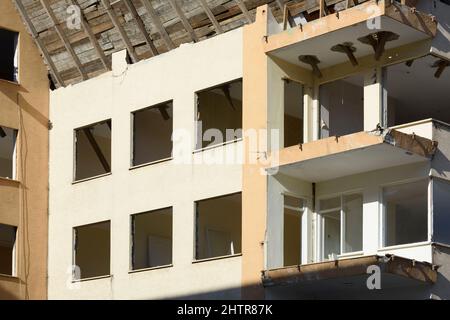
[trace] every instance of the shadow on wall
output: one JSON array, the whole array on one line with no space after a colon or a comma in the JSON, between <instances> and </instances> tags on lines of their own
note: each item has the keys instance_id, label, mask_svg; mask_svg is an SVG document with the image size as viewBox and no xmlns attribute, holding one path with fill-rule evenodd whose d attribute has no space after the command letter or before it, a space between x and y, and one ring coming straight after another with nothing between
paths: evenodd
<instances>
[{"instance_id":1,"label":"shadow on wall","mask_svg":"<svg viewBox=\"0 0 450 320\"><path fill-rule=\"evenodd\" d=\"M2 82L2 85L0 85L0 92L2 93L15 103L17 102L16 96L18 92L23 93L29 93L29 91L24 87L20 85L20 86L16 84L7 82Z\"/></svg>"},{"instance_id":2,"label":"shadow on wall","mask_svg":"<svg viewBox=\"0 0 450 320\"><path fill-rule=\"evenodd\" d=\"M48 128L49 124L49 118L44 115L35 107L27 102L25 97L22 96L24 95L19 95L18 98L18 103L23 111L27 113L43 126Z\"/></svg>"},{"instance_id":3,"label":"shadow on wall","mask_svg":"<svg viewBox=\"0 0 450 320\"><path fill-rule=\"evenodd\" d=\"M311 278L303 283L294 281L289 284L287 282L282 285L274 285L263 288L260 282L252 285L240 288L227 288L219 290L175 297L169 299L180 300L202 299L204 300L225 299L236 300L241 299L242 296L253 299L257 299L276 300L282 299L293 300L312 299L316 300L337 299L348 299L352 300L367 299L371 300L388 299L428 300L429 299L445 300L450 299L450 246L434 244L433 249L433 264L439 266L437 274L437 281L433 284L425 283L403 276L384 273L380 284L382 288L379 290L369 290L366 286L368 275L347 276L343 273L341 277L320 280ZM251 295L259 292L258 296Z\"/></svg>"},{"instance_id":4,"label":"shadow on wall","mask_svg":"<svg viewBox=\"0 0 450 320\"><path fill-rule=\"evenodd\" d=\"M19 282L20 280L16 278L2 277L0 276L1 277L0 282L0 300L17 300L21 298L19 294Z\"/></svg>"},{"instance_id":5,"label":"shadow on wall","mask_svg":"<svg viewBox=\"0 0 450 320\"><path fill-rule=\"evenodd\" d=\"M429 286L415 283L414 286L407 285L398 287L390 287L371 291L357 287L350 287L343 284L341 290L336 291L336 282L343 281L344 278L334 280L330 279L329 282L319 281L312 286L308 285L306 291L301 289L301 285L269 287L265 288L264 295L256 296L249 296L248 299L255 300L325 300L333 299L342 300L356 300L365 299L372 300L389 299L400 300L404 299L411 300L442 299L449 299L450 291L448 290L450 283L444 274L439 273L437 282L433 286ZM253 289L261 292L261 286L253 286L255 287L235 288L229 288L213 291L167 298L166 300L246 300L246 298L241 298L245 293ZM365 283L368 277L364 276L359 279L361 283ZM329 287L329 291L323 288Z\"/></svg>"},{"instance_id":6,"label":"shadow on wall","mask_svg":"<svg viewBox=\"0 0 450 320\"><path fill-rule=\"evenodd\" d=\"M35 107L27 102L26 98L22 95L29 92L24 87L15 85L16 84L11 84L3 82L0 86L0 91L3 95L3 96L8 98L12 103L17 104L27 113L30 115L43 126L47 127L49 123L49 119L44 115Z\"/></svg>"},{"instance_id":7,"label":"shadow on wall","mask_svg":"<svg viewBox=\"0 0 450 320\"><path fill-rule=\"evenodd\" d=\"M182 295L175 297L171 297L165 300L244 300L249 299L253 300L264 299L264 289L261 282L259 283L253 284L243 287L236 287L224 288L219 290L215 290L186 295Z\"/></svg>"},{"instance_id":8,"label":"shadow on wall","mask_svg":"<svg viewBox=\"0 0 450 320\"><path fill-rule=\"evenodd\" d=\"M181 296L170 298L168 299L179 300L240 300L241 294L241 288L226 288L228 289L224 289L215 291L211 291L207 292Z\"/></svg>"},{"instance_id":9,"label":"shadow on wall","mask_svg":"<svg viewBox=\"0 0 450 320\"><path fill-rule=\"evenodd\" d=\"M436 283L432 287L433 298L439 299L446 300L450 299L450 290L447 288L450 288L450 266L448 262L450 255L450 248L443 246L436 245L433 250L434 259L436 264L440 266L438 270L438 275Z\"/></svg>"}]
</instances>

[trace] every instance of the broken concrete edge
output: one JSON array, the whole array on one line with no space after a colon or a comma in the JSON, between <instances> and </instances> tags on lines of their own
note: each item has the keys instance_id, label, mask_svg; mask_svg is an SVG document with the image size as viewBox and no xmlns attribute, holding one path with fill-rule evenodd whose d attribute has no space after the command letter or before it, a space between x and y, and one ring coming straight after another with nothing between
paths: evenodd
<instances>
[{"instance_id":1,"label":"broken concrete edge","mask_svg":"<svg viewBox=\"0 0 450 320\"><path fill-rule=\"evenodd\" d=\"M112 70L113 76L119 76L121 75L127 70L128 66L130 60L128 52L125 48L123 50L115 52L112 55Z\"/></svg>"},{"instance_id":2,"label":"broken concrete edge","mask_svg":"<svg viewBox=\"0 0 450 320\"><path fill-rule=\"evenodd\" d=\"M438 142L413 134L409 134L403 133L394 129L390 129L382 131L383 141L395 147L401 148L407 152L421 156L431 159L434 155L437 149Z\"/></svg>"},{"instance_id":3,"label":"broken concrete edge","mask_svg":"<svg viewBox=\"0 0 450 320\"><path fill-rule=\"evenodd\" d=\"M432 16L428 14L421 12L417 10L413 7L407 4L402 4L397 2L391 1L387 1L385 8L385 16L409 26L412 28L429 35L434 38L436 36L438 28L438 21Z\"/></svg>"},{"instance_id":4,"label":"broken concrete edge","mask_svg":"<svg viewBox=\"0 0 450 320\"><path fill-rule=\"evenodd\" d=\"M376 255L359 257L294 266L280 268L262 271L262 282L265 287L281 286L305 283L314 281L334 279L344 277L367 275L369 266L378 266L382 273L387 273L418 281L423 283L434 284L437 280L437 267L427 262L419 262L414 260L392 255L386 255L382 256Z\"/></svg>"},{"instance_id":5,"label":"broken concrete edge","mask_svg":"<svg viewBox=\"0 0 450 320\"><path fill-rule=\"evenodd\" d=\"M334 136L298 145L280 149L269 153L268 160L278 159L276 168L308 160L311 160L370 147L385 143L404 150L409 153L424 157L431 160L437 150L438 142L412 134L406 134L394 129L388 129L378 128L372 131L364 131L342 136ZM271 164L265 166L266 172L274 168ZM272 160L266 163L272 163Z\"/></svg>"},{"instance_id":6,"label":"broken concrete edge","mask_svg":"<svg viewBox=\"0 0 450 320\"><path fill-rule=\"evenodd\" d=\"M288 47L297 43L314 38L342 29L354 26L360 23L371 21L376 18L380 18L385 17L394 20L422 33L426 34L432 38L436 36L438 28L438 21L432 16L428 14L420 12L413 7L390 0L378 1L380 0L369 0L358 5L339 12L339 14L330 14L309 22L296 29L289 29L273 34L268 35L263 47L267 55L279 49Z\"/></svg>"},{"instance_id":7,"label":"broken concrete edge","mask_svg":"<svg viewBox=\"0 0 450 320\"><path fill-rule=\"evenodd\" d=\"M264 43L264 49L267 54L279 49L293 45L299 42L315 38L331 32L355 25L362 22L382 16L385 11L385 3L375 0L370 0L359 4L359 5L339 12L339 18L335 15L327 15L304 24L301 28L289 29L276 33L268 35L266 43Z\"/></svg>"}]
</instances>

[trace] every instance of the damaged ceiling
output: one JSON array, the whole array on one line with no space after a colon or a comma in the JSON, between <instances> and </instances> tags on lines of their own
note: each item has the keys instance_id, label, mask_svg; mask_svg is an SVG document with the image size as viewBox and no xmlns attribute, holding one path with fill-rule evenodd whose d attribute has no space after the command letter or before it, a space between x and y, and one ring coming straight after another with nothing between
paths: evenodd
<instances>
[{"instance_id":1,"label":"damaged ceiling","mask_svg":"<svg viewBox=\"0 0 450 320\"><path fill-rule=\"evenodd\" d=\"M197 42L240 27L254 21L256 8L261 5L268 4L273 14L279 23L283 22L285 5L296 6L295 14L302 14L302 18L308 21L319 17L319 0L298 0L294 1L278 0L12 0L29 31L35 40L48 67L52 79L56 87L65 86L91 78L110 70L112 53L126 49L133 63L163 53L178 47L181 43ZM347 0L326 0L327 5L334 11L334 4ZM295 21L288 21L292 25ZM78 9L81 14L77 16Z\"/></svg>"}]
</instances>

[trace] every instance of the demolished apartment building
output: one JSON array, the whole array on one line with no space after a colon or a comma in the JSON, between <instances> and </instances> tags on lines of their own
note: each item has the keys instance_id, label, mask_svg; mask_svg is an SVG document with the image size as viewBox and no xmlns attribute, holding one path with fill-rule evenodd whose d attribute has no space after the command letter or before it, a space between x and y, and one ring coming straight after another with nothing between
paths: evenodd
<instances>
[{"instance_id":1,"label":"demolished apartment building","mask_svg":"<svg viewBox=\"0 0 450 320\"><path fill-rule=\"evenodd\" d=\"M450 202L447 197L450 192L450 115L447 92L450 82L449 2L437 0L299 1L230 1L69 0L13 0L17 10L40 51L50 75L49 154L48 289L49 299L155 299L168 298L301 299L358 298L450 299ZM0 233L5 240L22 227L18 223L6 223ZM20 127L1 122L7 137ZM14 66L9 66L7 83L17 81ZM78 28L74 28L76 8L82 8ZM1 183L23 185L21 180L2 179ZM20 274L10 274L11 279L27 283ZM12 144L0 138L7 152ZM9 251L20 257L20 247ZM5 30L24 31L5 25ZM40 236L48 238L45 227Z\"/></svg>"}]
</instances>

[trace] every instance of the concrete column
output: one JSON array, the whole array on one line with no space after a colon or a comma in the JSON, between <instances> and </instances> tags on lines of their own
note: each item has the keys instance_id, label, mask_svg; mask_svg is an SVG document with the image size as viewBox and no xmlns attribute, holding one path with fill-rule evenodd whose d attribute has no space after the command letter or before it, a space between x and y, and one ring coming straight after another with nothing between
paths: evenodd
<instances>
[{"instance_id":1,"label":"concrete column","mask_svg":"<svg viewBox=\"0 0 450 320\"><path fill-rule=\"evenodd\" d=\"M312 119L311 128L312 132L311 133L312 141L315 141L320 139L320 105L319 92L320 88L318 82L314 80L312 107L312 114L311 121Z\"/></svg>"},{"instance_id":2,"label":"concrete column","mask_svg":"<svg viewBox=\"0 0 450 320\"><path fill-rule=\"evenodd\" d=\"M267 268L271 269L283 267L284 263L284 254L283 250L284 244L284 223L283 200L282 187L275 177L268 177L268 206L267 229Z\"/></svg>"},{"instance_id":3,"label":"concrete column","mask_svg":"<svg viewBox=\"0 0 450 320\"><path fill-rule=\"evenodd\" d=\"M386 111L387 103L386 105L387 96L386 92L383 87L385 83L383 73L383 69L380 67L375 67L365 74L364 79L364 130L369 131L374 130L378 124L382 126L386 123L383 114L385 109Z\"/></svg>"},{"instance_id":4,"label":"concrete column","mask_svg":"<svg viewBox=\"0 0 450 320\"><path fill-rule=\"evenodd\" d=\"M312 252L311 247L312 249L312 243L314 240L312 236L312 232L311 209L311 201L308 201L308 206L307 204L308 209L303 213L301 223L302 228L301 231L301 248L302 252L301 261L302 264L306 264L311 262Z\"/></svg>"},{"instance_id":5,"label":"concrete column","mask_svg":"<svg viewBox=\"0 0 450 320\"><path fill-rule=\"evenodd\" d=\"M128 67L127 59L128 55L127 50L125 49L120 51L119 51L112 54L112 71L114 76L119 76L125 72Z\"/></svg>"},{"instance_id":6,"label":"concrete column","mask_svg":"<svg viewBox=\"0 0 450 320\"><path fill-rule=\"evenodd\" d=\"M314 140L312 135L313 131L312 125L313 103L314 99L313 92L313 88L310 86L306 86L305 84L304 89L304 119L303 123L304 133L303 131L304 139L304 143L310 142Z\"/></svg>"},{"instance_id":7,"label":"concrete column","mask_svg":"<svg viewBox=\"0 0 450 320\"><path fill-rule=\"evenodd\" d=\"M264 254L265 246L261 245L265 240L267 203L267 177L261 174L262 166L258 163L251 163L247 160L243 167L242 202L242 299L264 299L264 289L261 282L261 271L264 267ZM268 128L268 74L269 70L268 59L263 47L264 40L268 33L268 22L272 18L268 5L257 8L255 23L244 26L243 80L243 130L263 130ZM253 149L251 142L248 138L244 137L244 147L246 158L258 151L261 155L268 150L263 148Z\"/></svg>"},{"instance_id":8,"label":"concrete column","mask_svg":"<svg viewBox=\"0 0 450 320\"><path fill-rule=\"evenodd\" d=\"M363 196L363 250L365 255L372 254L376 254L377 252L379 241L379 227L380 222L379 205L379 188L376 186L371 186L364 191Z\"/></svg>"}]
</instances>

